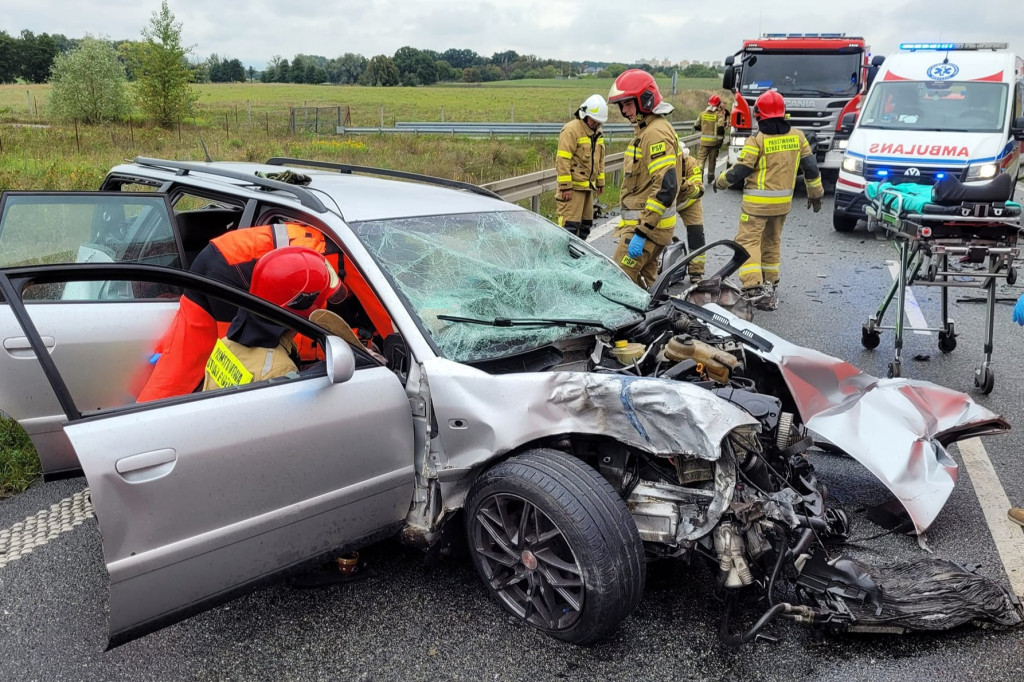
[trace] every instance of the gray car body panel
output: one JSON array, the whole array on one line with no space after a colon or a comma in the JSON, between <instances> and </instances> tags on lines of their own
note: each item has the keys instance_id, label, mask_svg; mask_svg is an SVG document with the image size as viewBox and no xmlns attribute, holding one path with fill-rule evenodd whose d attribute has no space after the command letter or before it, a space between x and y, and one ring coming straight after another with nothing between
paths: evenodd
<instances>
[{"instance_id":1,"label":"gray car body panel","mask_svg":"<svg viewBox=\"0 0 1024 682\"><path fill-rule=\"evenodd\" d=\"M29 313L76 400L80 405L95 409L124 404L127 391L133 377L146 363L149 352L177 310L177 301L153 301L130 302L52 302L28 304ZM61 428L67 419L9 306L0 304L0 328L4 342L0 355L0 404L8 415L21 423L37 448L43 472L50 475L79 469L78 459Z\"/></svg>"},{"instance_id":2,"label":"gray car body panel","mask_svg":"<svg viewBox=\"0 0 1024 682\"><path fill-rule=\"evenodd\" d=\"M909 514L918 533L924 533L937 517L951 493L957 478L958 466L946 451L943 444L960 440L961 434L982 435L1006 431L1010 426L996 414L977 404L966 394L931 383L909 379L880 379L867 374L848 363L822 353L793 344L713 304L705 307L724 316L735 328L751 331L771 342L774 347L768 352L750 350L778 366L806 427L840 448L866 467L893 493Z\"/></svg>"},{"instance_id":3,"label":"gray car body panel","mask_svg":"<svg viewBox=\"0 0 1024 682\"><path fill-rule=\"evenodd\" d=\"M360 370L347 382L333 385L323 376L233 393L200 394L190 401L127 414L103 416L69 424L65 428L85 470L100 527L110 580L110 620L111 638L197 605L401 521L407 514L414 484L412 420L405 391L393 373L380 367Z\"/></svg>"}]
</instances>

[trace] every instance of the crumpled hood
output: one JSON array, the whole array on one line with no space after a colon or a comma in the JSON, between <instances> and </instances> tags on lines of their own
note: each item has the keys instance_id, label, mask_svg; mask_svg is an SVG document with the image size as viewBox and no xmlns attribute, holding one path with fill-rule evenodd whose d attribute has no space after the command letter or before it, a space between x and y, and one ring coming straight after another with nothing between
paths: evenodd
<instances>
[{"instance_id":1,"label":"crumpled hood","mask_svg":"<svg viewBox=\"0 0 1024 682\"><path fill-rule=\"evenodd\" d=\"M755 333L773 344L772 351L748 350L777 365L806 427L840 448L862 464L885 484L907 510L919 535L932 524L950 495L957 478L958 466L945 450L949 444L969 437L1006 432L1010 425L999 416L976 403L966 394L928 382L909 379L880 379L867 374L850 364L819 352L792 344L714 304L705 307L725 317L732 326Z\"/></svg>"}]
</instances>

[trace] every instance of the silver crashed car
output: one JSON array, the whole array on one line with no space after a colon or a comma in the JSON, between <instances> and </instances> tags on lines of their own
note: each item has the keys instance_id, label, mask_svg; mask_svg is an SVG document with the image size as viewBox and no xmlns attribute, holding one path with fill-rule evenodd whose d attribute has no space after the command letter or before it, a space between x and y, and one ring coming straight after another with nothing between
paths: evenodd
<instances>
[{"instance_id":1,"label":"silver crashed car","mask_svg":"<svg viewBox=\"0 0 1024 682\"><path fill-rule=\"evenodd\" d=\"M944 448L963 437L1004 431L1008 424L961 393L916 380L873 378L842 361L787 342L751 323L738 293L720 278L676 296L687 259L668 267L649 292L637 287L604 255L539 216L471 185L395 172L289 159L252 163L190 163L141 158L112 169L99 192L5 192L0 200L0 410L22 423L35 442L48 477L85 473L98 519L109 580L111 642L121 643L231 597L272 577L391 535L433 551L463 537L487 590L515 617L559 639L586 644L607 635L636 607L644 588L646 562L657 558L705 559L717 567L724 602L723 639L743 643L778 615L837 630L932 629L983 619L1010 626L1020 621L1019 604L999 586L956 566L929 563L874 570L850 560L828 561L819 543L846 533L846 516L832 509L813 473L813 446L825 442L858 460L901 501L919 533L933 522L953 488L957 467ZM303 334L318 343L324 360L305 363L294 376L138 404L134 400L155 342L166 329L184 289L193 289ZM375 353L244 292L187 271L208 240L229 231L278 222L302 222L323 231L353 293L335 309ZM750 590L766 594L771 607L747 633L729 634L729 611ZM897 585L938 583L907 608ZM793 603L776 601L777 583L796 584ZM723 244L737 252L722 277L744 259L738 246ZM929 594L942 613L929 612Z\"/></svg>"}]
</instances>

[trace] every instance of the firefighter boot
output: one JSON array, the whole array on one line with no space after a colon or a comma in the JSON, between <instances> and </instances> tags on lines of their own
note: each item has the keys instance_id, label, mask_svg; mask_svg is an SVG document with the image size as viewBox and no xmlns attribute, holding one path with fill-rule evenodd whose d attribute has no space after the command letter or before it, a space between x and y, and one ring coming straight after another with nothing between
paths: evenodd
<instances>
[{"instance_id":1,"label":"firefighter boot","mask_svg":"<svg viewBox=\"0 0 1024 682\"><path fill-rule=\"evenodd\" d=\"M686 225L688 251L691 253L705 246L706 242L704 227L702 224ZM706 254L701 254L693 259L688 266L688 272L691 283L696 283L703 279L706 262Z\"/></svg>"},{"instance_id":2,"label":"firefighter boot","mask_svg":"<svg viewBox=\"0 0 1024 682\"><path fill-rule=\"evenodd\" d=\"M580 236L582 226L580 221L566 221L563 225L564 229L565 229L573 235Z\"/></svg>"},{"instance_id":3,"label":"firefighter boot","mask_svg":"<svg viewBox=\"0 0 1024 682\"><path fill-rule=\"evenodd\" d=\"M593 220L582 219L579 230L577 234L581 240L587 241L593 226Z\"/></svg>"}]
</instances>

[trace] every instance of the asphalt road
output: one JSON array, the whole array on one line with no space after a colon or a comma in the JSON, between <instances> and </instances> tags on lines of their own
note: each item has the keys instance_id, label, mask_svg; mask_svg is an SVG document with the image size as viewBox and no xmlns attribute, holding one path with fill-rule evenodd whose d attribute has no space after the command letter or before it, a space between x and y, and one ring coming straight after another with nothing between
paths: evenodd
<instances>
[{"instance_id":1,"label":"asphalt road","mask_svg":"<svg viewBox=\"0 0 1024 682\"><path fill-rule=\"evenodd\" d=\"M374 574L363 582L310 591L277 584L113 650L106 651L106 580L97 522L91 519L0 569L0 678L13 680L324 679L521 679L880 680L1019 680L1024 653L1024 629L1002 632L969 628L935 635L832 637L817 645L802 626L778 621L766 631L778 640L729 649L717 641L720 607L709 595L713 576L706 568L669 563L651 565L645 596L636 612L609 639L590 649L561 644L512 621L486 594L467 558L452 557L429 569L415 552L388 541L364 552ZM759 314L754 321L792 340L850 361L870 373L883 377L892 352L890 335L875 352L860 347L860 328L892 280L884 262L895 257L893 247L862 229L841 235L830 228L831 202L816 216L798 202L784 233L781 305L777 312ZM1022 411L1024 331L1010 321L1011 305L996 306L996 385L992 395L974 397L1015 425L1011 434L983 439L994 469L1009 499L1024 504L1024 465L1020 464ZM962 468L958 486L927 538L936 555L963 563L982 564L981 573L1005 581L1002 565L969 475ZM983 304L964 303L953 306L961 343L949 356L938 353L934 336L908 334L904 374L971 392L973 370L981 358ZM882 530L864 519L863 507L886 499L885 488L853 460L824 454L815 461L820 477L855 521L854 537L872 536ZM0 502L0 529L5 529L83 488L84 480L39 484L20 496ZM875 563L926 556L912 537L891 534L848 549L861 560ZM704 200L708 240L734 237L739 211L738 193L711 194ZM915 294L930 325L937 321L937 289L918 289ZM748 618L764 607L750 604ZM610 251L609 237L597 242ZM1005 289L1015 299L1021 290Z\"/></svg>"}]
</instances>

